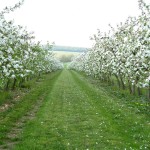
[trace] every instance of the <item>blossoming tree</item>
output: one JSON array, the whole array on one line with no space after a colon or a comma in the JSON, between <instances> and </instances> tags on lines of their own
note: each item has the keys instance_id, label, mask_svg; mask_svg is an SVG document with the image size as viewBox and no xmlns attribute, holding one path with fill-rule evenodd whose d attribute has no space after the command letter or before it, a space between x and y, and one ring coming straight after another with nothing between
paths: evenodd
<instances>
[{"instance_id":1,"label":"blossoming tree","mask_svg":"<svg viewBox=\"0 0 150 150\"><path fill-rule=\"evenodd\" d=\"M125 23L120 23L116 28L110 27L110 31L107 33L103 33L98 30L98 33L91 38L95 43L92 49L88 50L86 53L82 54L73 60L71 64L70 63L70 68L85 72L88 74L113 84L112 78L115 77L119 87L124 89L128 87L130 93L135 94L136 88L139 95L141 94L141 88L147 88L149 95L150 99L150 5L147 5L143 0L139 0L139 7L142 13L137 18L133 17L128 18Z\"/></svg>"},{"instance_id":2,"label":"blossoming tree","mask_svg":"<svg viewBox=\"0 0 150 150\"><path fill-rule=\"evenodd\" d=\"M10 12L14 10L22 5L23 1L17 4L13 7L9 7L11 8L6 7L0 14L0 87L3 88L8 89L10 85L10 83L13 90L16 85L21 85L24 81L41 74L51 72L62 68L62 64L57 60L54 57L51 50L52 48L52 44L51 46L48 42L46 46L42 46L39 42L37 43L33 42L34 37L32 32L30 32L26 31L26 29L19 25L18 26L14 25L13 21L7 21L4 16L5 14Z\"/></svg>"}]
</instances>

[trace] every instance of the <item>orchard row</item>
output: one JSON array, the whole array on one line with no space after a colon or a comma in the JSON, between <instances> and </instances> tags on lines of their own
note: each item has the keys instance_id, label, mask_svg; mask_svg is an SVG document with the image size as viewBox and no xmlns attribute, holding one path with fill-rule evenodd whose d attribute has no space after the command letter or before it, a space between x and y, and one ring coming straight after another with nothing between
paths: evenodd
<instances>
[{"instance_id":1,"label":"orchard row","mask_svg":"<svg viewBox=\"0 0 150 150\"><path fill-rule=\"evenodd\" d=\"M78 56L74 59L70 65L70 68L85 72L88 74L110 83L113 83L115 79L119 87L124 89L128 87L130 93L135 94L137 89L138 94L140 95L143 88L148 90L150 98L150 5L148 5L141 0L139 2L139 7L141 11L141 15L137 17L129 17L125 23L120 23L116 28L110 27L110 31L107 33L103 33L98 30L98 33L91 38L95 41L94 46L86 52Z\"/></svg>"},{"instance_id":2,"label":"orchard row","mask_svg":"<svg viewBox=\"0 0 150 150\"><path fill-rule=\"evenodd\" d=\"M18 26L14 25L13 21L7 21L4 16L5 14L10 12L21 6L22 3L19 3L14 6L9 8L7 6L0 14L0 85L1 89L4 89L13 88L17 85L21 85L24 81L30 79L28 78L36 77L43 73L46 73L54 71L62 68L62 64L57 60L55 59L53 54L51 50L52 49L52 45L48 43L47 44L46 46L42 46L39 42L37 43L33 42L34 37L33 33L29 33L26 29L19 25Z\"/></svg>"}]
</instances>

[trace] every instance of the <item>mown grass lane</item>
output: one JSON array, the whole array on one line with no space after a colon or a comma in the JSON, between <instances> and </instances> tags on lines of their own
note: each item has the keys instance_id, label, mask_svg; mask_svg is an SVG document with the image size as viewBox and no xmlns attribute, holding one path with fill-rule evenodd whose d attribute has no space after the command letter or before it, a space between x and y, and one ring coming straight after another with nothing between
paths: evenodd
<instances>
[{"instance_id":1,"label":"mown grass lane","mask_svg":"<svg viewBox=\"0 0 150 150\"><path fill-rule=\"evenodd\" d=\"M105 91L95 87L83 76L76 72L64 69L60 76L59 76L52 89L48 94L44 101L42 106L34 119L28 122L25 127L22 134L20 136L20 141L14 148L14 150L34 150L32 149L41 150L85 150L125 150L132 149L136 150L141 149L150 149L150 121L148 116L141 114L136 113L135 109L130 108L118 99L114 97L112 97Z\"/></svg>"}]
</instances>

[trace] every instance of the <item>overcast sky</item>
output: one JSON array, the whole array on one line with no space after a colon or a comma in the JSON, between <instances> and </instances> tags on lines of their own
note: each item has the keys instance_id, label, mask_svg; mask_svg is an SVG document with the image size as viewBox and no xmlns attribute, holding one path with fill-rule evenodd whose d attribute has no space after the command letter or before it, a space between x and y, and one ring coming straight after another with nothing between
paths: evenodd
<instances>
[{"instance_id":1,"label":"overcast sky","mask_svg":"<svg viewBox=\"0 0 150 150\"><path fill-rule=\"evenodd\" d=\"M25 0L24 5L19 9L13 13L9 14L7 17L15 19L15 24L19 24L27 27L28 31L34 31L37 40L41 41L44 43L47 41L54 42L58 45L78 46L85 47L91 47L92 43L88 38L98 31L96 30L99 29L102 31L108 31L108 23L115 27L117 23L124 22L128 16L137 16L139 12L138 7L138 0ZM17 0L0 0L0 10L7 5L9 6L19 1Z\"/></svg>"}]
</instances>

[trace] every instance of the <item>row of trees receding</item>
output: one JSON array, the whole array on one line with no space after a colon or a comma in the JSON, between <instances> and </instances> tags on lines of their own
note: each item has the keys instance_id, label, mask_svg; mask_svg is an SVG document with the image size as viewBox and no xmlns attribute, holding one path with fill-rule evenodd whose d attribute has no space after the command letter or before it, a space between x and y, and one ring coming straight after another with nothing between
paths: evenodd
<instances>
[{"instance_id":1,"label":"row of trees receding","mask_svg":"<svg viewBox=\"0 0 150 150\"><path fill-rule=\"evenodd\" d=\"M108 81L106 82L113 84L115 80L118 84L119 88L125 89L128 88L131 94L135 94L137 92L140 96L142 93L142 89L146 89L148 92L148 96L150 100L150 5L147 5L143 0L139 0L139 7L141 11L141 15L137 17L129 17L124 23L120 23L116 28L110 27L110 31L107 33L102 33L99 29L97 34L92 37L95 42L94 46L86 52L75 58L70 65L70 68L85 72L89 75L96 77L103 81Z\"/></svg>"},{"instance_id":2,"label":"row of trees receding","mask_svg":"<svg viewBox=\"0 0 150 150\"><path fill-rule=\"evenodd\" d=\"M15 88L15 86L21 86L21 84L27 80L31 79L31 78L40 76L40 74L45 73L51 72L62 68L62 64L57 60L55 59L53 54L51 50L52 48L52 44L47 43L47 45L45 46L41 45L40 42L33 42L34 37L32 32L28 32L25 28L19 25L18 26L14 25L13 21L8 21L6 20L4 15L13 11L19 7L23 4L23 1L17 4L13 7L7 7L1 12L0 13L0 88L3 89Z\"/></svg>"}]
</instances>

